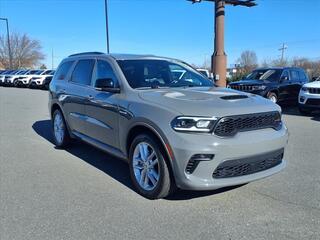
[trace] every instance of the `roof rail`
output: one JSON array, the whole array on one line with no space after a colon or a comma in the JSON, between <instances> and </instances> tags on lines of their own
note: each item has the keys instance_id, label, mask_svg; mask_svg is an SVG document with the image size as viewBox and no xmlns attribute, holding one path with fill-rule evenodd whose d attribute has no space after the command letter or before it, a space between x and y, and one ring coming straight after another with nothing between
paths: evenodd
<instances>
[{"instance_id":1,"label":"roof rail","mask_svg":"<svg viewBox=\"0 0 320 240\"><path fill-rule=\"evenodd\" d=\"M70 55L69 57L79 56L86 55L103 55L106 53L100 52L82 52L84 53L79 53Z\"/></svg>"}]
</instances>

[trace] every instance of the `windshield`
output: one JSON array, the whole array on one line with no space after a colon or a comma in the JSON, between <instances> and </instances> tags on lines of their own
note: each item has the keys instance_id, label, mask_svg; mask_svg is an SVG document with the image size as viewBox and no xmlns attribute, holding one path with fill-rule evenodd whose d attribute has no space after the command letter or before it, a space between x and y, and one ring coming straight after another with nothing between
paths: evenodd
<instances>
[{"instance_id":1,"label":"windshield","mask_svg":"<svg viewBox=\"0 0 320 240\"><path fill-rule=\"evenodd\" d=\"M248 80L263 80L272 81L276 81L280 79L281 73L282 71L278 69L264 69L260 70L256 70L249 74L245 79Z\"/></svg>"},{"instance_id":2,"label":"windshield","mask_svg":"<svg viewBox=\"0 0 320 240\"><path fill-rule=\"evenodd\" d=\"M45 71L40 75L53 75L53 72L55 71L51 70L47 70Z\"/></svg>"},{"instance_id":3,"label":"windshield","mask_svg":"<svg viewBox=\"0 0 320 240\"><path fill-rule=\"evenodd\" d=\"M213 86L213 83L207 79L187 65L180 63L176 63L165 60L118 60L119 65L123 72L130 86L135 89L140 88L147 88L170 87L192 87Z\"/></svg>"},{"instance_id":4,"label":"windshield","mask_svg":"<svg viewBox=\"0 0 320 240\"><path fill-rule=\"evenodd\" d=\"M40 75L43 71L44 70L32 70L26 75Z\"/></svg>"}]
</instances>

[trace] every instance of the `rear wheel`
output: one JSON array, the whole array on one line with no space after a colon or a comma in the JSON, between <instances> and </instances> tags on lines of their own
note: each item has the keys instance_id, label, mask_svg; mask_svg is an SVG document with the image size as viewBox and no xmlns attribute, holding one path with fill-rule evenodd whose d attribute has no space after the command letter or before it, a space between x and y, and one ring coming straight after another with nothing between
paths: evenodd
<instances>
[{"instance_id":1,"label":"rear wheel","mask_svg":"<svg viewBox=\"0 0 320 240\"><path fill-rule=\"evenodd\" d=\"M161 147L158 143L153 137L146 134L142 134L137 136L133 141L130 148L129 159L130 175L133 183L138 192L143 196L150 199L158 199L163 198L169 195L172 191L174 184L171 180L169 171L167 163L165 159L165 154L162 152Z\"/></svg>"},{"instance_id":2,"label":"rear wheel","mask_svg":"<svg viewBox=\"0 0 320 240\"><path fill-rule=\"evenodd\" d=\"M270 92L269 94L268 92L267 98L274 103L277 103L278 101L278 97L274 92Z\"/></svg>"},{"instance_id":3,"label":"rear wheel","mask_svg":"<svg viewBox=\"0 0 320 240\"><path fill-rule=\"evenodd\" d=\"M55 144L58 148L62 148L65 147L70 144L71 141L67 126L65 120L61 111L59 110L55 110L53 114L52 123L53 132L53 136Z\"/></svg>"}]
</instances>

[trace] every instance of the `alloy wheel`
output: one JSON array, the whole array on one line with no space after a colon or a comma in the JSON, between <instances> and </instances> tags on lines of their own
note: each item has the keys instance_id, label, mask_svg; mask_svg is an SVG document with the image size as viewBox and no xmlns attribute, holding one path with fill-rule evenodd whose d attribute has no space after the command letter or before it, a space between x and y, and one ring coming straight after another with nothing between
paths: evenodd
<instances>
[{"instance_id":1,"label":"alloy wheel","mask_svg":"<svg viewBox=\"0 0 320 240\"><path fill-rule=\"evenodd\" d=\"M62 116L60 112L57 112L57 114L55 114L54 121L54 132L55 138L58 143L58 144L62 144L64 138L65 132L65 127L64 122Z\"/></svg>"},{"instance_id":2,"label":"alloy wheel","mask_svg":"<svg viewBox=\"0 0 320 240\"><path fill-rule=\"evenodd\" d=\"M133 167L134 175L139 186L146 191L150 191L154 189L157 185L159 181L160 174L160 170L158 157L156 152L153 147L149 144L145 142L141 142L135 146L133 157L133 163L132 161Z\"/></svg>"}]
</instances>

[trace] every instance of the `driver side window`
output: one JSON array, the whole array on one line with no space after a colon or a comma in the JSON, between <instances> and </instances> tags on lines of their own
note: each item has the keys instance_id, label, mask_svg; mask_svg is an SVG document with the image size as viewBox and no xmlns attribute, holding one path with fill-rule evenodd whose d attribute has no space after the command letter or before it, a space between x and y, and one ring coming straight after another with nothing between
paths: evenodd
<instances>
[{"instance_id":1,"label":"driver side window","mask_svg":"<svg viewBox=\"0 0 320 240\"><path fill-rule=\"evenodd\" d=\"M286 81L290 80L289 72L288 71L284 71L282 75L281 79L286 79Z\"/></svg>"},{"instance_id":2,"label":"driver side window","mask_svg":"<svg viewBox=\"0 0 320 240\"><path fill-rule=\"evenodd\" d=\"M114 73L112 68L108 62L102 60L98 60L97 63L96 67L96 71L94 84L94 86L97 79L112 79L116 87L117 85L118 87L118 82L116 77Z\"/></svg>"}]
</instances>

